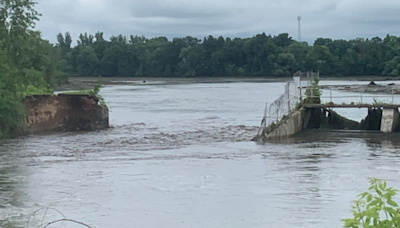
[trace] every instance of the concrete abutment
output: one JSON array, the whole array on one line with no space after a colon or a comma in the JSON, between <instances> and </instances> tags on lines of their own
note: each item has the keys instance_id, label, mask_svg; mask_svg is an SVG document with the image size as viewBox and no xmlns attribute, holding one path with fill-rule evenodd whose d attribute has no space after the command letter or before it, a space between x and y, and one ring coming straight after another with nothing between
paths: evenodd
<instances>
[{"instance_id":1,"label":"concrete abutment","mask_svg":"<svg viewBox=\"0 0 400 228\"><path fill-rule=\"evenodd\" d=\"M263 130L259 140L266 141L287 138L299 133L300 132L307 129L325 129L348 130L371 130L380 131L384 133L389 133L400 129L399 118L400 114L397 108L382 108L378 107L374 108L368 108L368 112L367 117L360 122L354 121L341 116L329 108L321 107L316 107L310 108L305 107L293 112L286 116L280 121L269 126Z\"/></svg>"}]
</instances>

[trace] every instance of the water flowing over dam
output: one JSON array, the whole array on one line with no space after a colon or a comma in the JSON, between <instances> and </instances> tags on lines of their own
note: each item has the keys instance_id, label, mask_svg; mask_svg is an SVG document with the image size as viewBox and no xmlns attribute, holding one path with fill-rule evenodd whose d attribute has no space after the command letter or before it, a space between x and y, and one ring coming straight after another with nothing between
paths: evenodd
<instances>
[{"instance_id":1,"label":"water flowing over dam","mask_svg":"<svg viewBox=\"0 0 400 228\"><path fill-rule=\"evenodd\" d=\"M29 215L40 207L52 206L68 217L100 228L125 227L139 227L154 228L163 226L180 228L191 227L316 227L342 227L341 219L351 216L350 202L368 186L367 177L376 177L386 179L389 185L399 189L400 159L398 133L385 137L378 133L367 133L359 134L311 130L306 134L287 139L282 143L267 143L260 145L250 141L258 131L266 102L271 103L284 92L285 82L251 83L236 82L232 83L218 83L170 85L116 85L103 87L101 93L110 109L110 129L98 131L33 135L0 141L0 227L25 227ZM366 117L366 109L333 109L343 116L358 121ZM333 96L360 96L356 93L333 91ZM350 82L338 81L321 81L320 84L345 84ZM322 102L329 102L329 91L323 90ZM49 210L48 219L60 218L57 213ZM394 102L400 102L400 97L395 95ZM343 98L343 102L349 103L351 99Z\"/></svg>"}]
</instances>

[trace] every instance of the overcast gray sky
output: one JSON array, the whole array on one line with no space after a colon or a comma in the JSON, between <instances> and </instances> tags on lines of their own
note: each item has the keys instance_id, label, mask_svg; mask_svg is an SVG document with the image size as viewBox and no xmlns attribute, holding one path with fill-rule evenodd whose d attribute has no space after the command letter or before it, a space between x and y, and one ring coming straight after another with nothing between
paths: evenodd
<instances>
[{"instance_id":1,"label":"overcast gray sky","mask_svg":"<svg viewBox=\"0 0 400 228\"><path fill-rule=\"evenodd\" d=\"M297 15L302 16L302 39L311 42L319 37L338 38L350 39L360 37L367 38L377 36L383 37L387 34L400 35L400 0L385 0L381 1L373 0L38 0L37 10L43 15L36 28L42 32L44 38L55 42L57 33L69 31L75 41L80 33L87 32L93 34L97 31L103 31L106 39L113 35L144 35L149 38L157 36L165 36L169 38L186 36L203 37L208 35L230 37L250 37L263 32L267 34L276 35L287 31L295 39L297 39Z\"/></svg>"}]
</instances>

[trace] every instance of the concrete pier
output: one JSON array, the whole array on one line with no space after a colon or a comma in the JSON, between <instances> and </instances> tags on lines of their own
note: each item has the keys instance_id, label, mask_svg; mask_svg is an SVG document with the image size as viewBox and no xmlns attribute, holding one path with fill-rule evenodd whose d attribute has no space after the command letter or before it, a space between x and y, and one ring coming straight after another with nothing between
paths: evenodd
<instances>
[{"instance_id":1,"label":"concrete pier","mask_svg":"<svg viewBox=\"0 0 400 228\"><path fill-rule=\"evenodd\" d=\"M386 133L390 133L394 131L399 119L399 113L398 108L384 108L382 111L381 127L380 131Z\"/></svg>"}]
</instances>

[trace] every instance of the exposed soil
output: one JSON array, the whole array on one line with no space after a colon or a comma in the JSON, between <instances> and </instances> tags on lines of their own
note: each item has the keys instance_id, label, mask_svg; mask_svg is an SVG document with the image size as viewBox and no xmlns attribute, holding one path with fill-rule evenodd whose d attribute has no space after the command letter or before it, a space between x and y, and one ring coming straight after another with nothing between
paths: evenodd
<instances>
[{"instance_id":1,"label":"exposed soil","mask_svg":"<svg viewBox=\"0 0 400 228\"><path fill-rule=\"evenodd\" d=\"M98 105L98 101L97 98L86 95L70 94L60 94L56 96L46 95L37 95L25 98L24 103L26 107L27 113L25 122L31 133L66 131L97 130L108 128L109 125L108 108L104 106Z\"/></svg>"}]
</instances>

